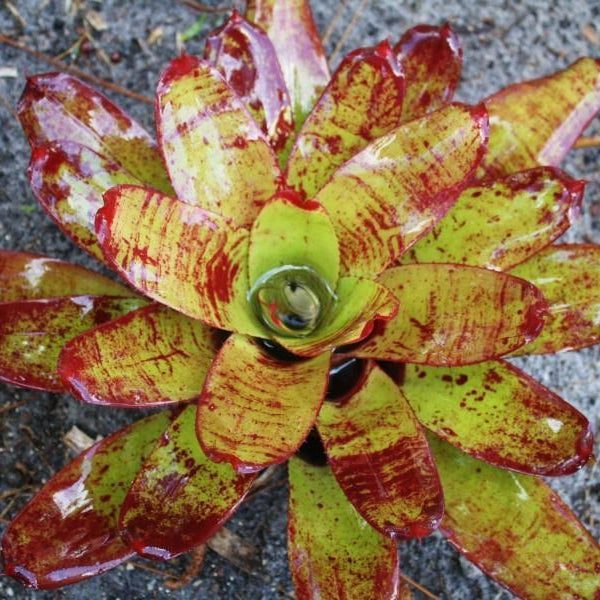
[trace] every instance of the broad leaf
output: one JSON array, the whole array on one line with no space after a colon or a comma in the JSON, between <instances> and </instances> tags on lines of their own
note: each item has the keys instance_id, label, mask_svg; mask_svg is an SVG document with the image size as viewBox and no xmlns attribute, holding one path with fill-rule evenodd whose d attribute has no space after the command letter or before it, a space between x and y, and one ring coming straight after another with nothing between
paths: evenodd
<instances>
[{"instance_id":1,"label":"broad leaf","mask_svg":"<svg viewBox=\"0 0 600 600\"><path fill-rule=\"evenodd\" d=\"M540 79L515 84L501 90L485 101L490 117L490 137L488 150L479 174L500 176L540 165L558 166L600 108L600 59L582 58L564 70Z\"/></svg>"},{"instance_id":2,"label":"broad leaf","mask_svg":"<svg viewBox=\"0 0 600 600\"><path fill-rule=\"evenodd\" d=\"M408 30L394 48L399 63L405 74L406 80L406 90L402 110L402 120L407 121L439 108L451 101L460 78L462 66L462 49L458 38L449 25L440 26L420 25Z\"/></svg>"},{"instance_id":3,"label":"broad leaf","mask_svg":"<svg viewBox=\"0 0 600 600\"><path fill-rule=\"evenodd\" d=\"M339 254L337 238L330 219L323 207L314 202L303 202L296 193L289 191L274 197L261 211L252 228L248 261L249 279L251 284L270 270L292 265L312 268L327 281L331 288L335 288L339 271Z\"/></svg>"},{"instance_id":4,"label":"broad leaf","mask_svg":"<svg viewBox=\"0 0 600 600\"><path fill-rule=\"evenodd\" d=\"M50 589L77 582L102 573L131 558L134 553L121 539L118 529L118 517L121 504L134 477L170 419L168 412L149 417L119 431L91 447L53 477L13 520L2 541L4 573L33 588Z\"/></svg>"},{"instance_id":5,"label":"broad leaf","mask_svg":"<svg viewBox=\"0 0 600 600\"><path fill-rule=\"evenodd\" d=\"M66 388L78 399L93 404L135 407L150 407L188 401L199 397L206 376L218 347L217 332L208 328L198 321L159 305L152 305L132 312L120 318L83 333L66 344L61 353L58 368L59 375Z\"/></svg>"},{"instance_id":6,"label":"broad leaf","mask_svg":"<svg viewBox=\"0 0 600 600\"><path fill-rule=\"evenodd\" d=\"M95 212L103 205L102 194L112 187L124 183L141 184L139 180L117 163L79 144L72 142L55 141L34 148L28 172L29 180L33 191L40 203L55 223L80 246L95 257L103 261L104 257L97 243L94 227Z\"/></svg>"},{"instance_id":7,"label":"broad leaf","mask_svg":"<svg viewBox=\"0 0 600 600\"><path fill-rule=\"evenodd\" d=\"M143 128L103 95L76 78L64 73L46 73L27 78L27 84L18 105L18 116L30 144L34 148L48 142L59 140L83 145L117 163L143 182L166 193L171 193L171 188L163 162L155 143Z\"/></svg>"},{"instance_id":8,"label":"broad leaf","mask_svg":"<svg viewBox=\"0 0 600 600\"><path fill-rule=\"evenodd\" d=\"M578 216L584 190L584 182L572 179L557 169L551 168L538 168L517 173L495 182L472 187L465 190L443 220L426 236L419 241L404 258L408 262L439 262L471 265L500 270L506 270L534 255L566 231Z\"/></svg>"},{"instance_id":9,"label":"broad leaf","mask_svg":"<svg viewBox=\"0 0 600 600\"><path fill-rule=\"evenodd\" d=\"M237 474L230 465L218 465L204 455L197 440L195 430L196 406L187 407L165 431L160 441L148 457L134 481L123 504L119 521L122 535L135 551L145 557L164 560L185 552L195 546L206 542L230 516L247 493L255 476Z\"/></svg>"},{"instance_id":10,"label":"broad leaf","mask_svg":"<svg viewBox=\"0 0 600 600\"><path fill-rule=\"evenodd\" d=\"M297 450L313 427L326 391L329 368L329 355L325 353L313 359L297 361L283 361L269 355L254 341L240 335L232 335L224 344L211 367L198 407L197 433L204 452L213 460L230 462L238 472L253 472L283 461Z\"/></svg>"},{"instance_id":11,"label":"broad leaf","mask_svg":"<svg viewBox=\"0 0 600 600\"><path fill-rule=\"evenodd\" d=\"M72 296L58 298L15 301L0 304L0 380L23 387L51 391L63 391L63 385L57 372L59 354L65 343L85 331L147 304L144 299L95 296Z\"/></svg>"},{"instance_id":12,"label":"broad leaf","mask_svg":"<svg viewBox=\"0 0 600 600\"><path fill-rule=\"evenodd\" d=\"M503 355L534 339L542 329L547 306L539 290L524 280L505 274L479 268L456 265L429 264L425 265L409 265L390 269L383 273L378 281L395 295L401 306L397 316L378 330L364 343L353 349L351 354L362 357L442 366L461 365L479 362Z\"/></svg>"},{"instance_id":13,"label":"broad leaf","mask_svg":"<svg viewBox=\"0 0 600 600\"><path fill-rule=\"evenodd\" d=\"M360 514L375 528L388 536L405 538L426 536L439 526L443 513L443 496L435 466L423 431L408 404L396 385L379 367L375 366L360 389L343 403L325 402L319 414L318 429L324 444L330 466L341 488Z\"/></svg>"},{"instance_id":14,"label":"broad leaf","mask_svg":"<svg viewBox=\"0 0 600 600\"><path fill-rule=\"evenodd\" d=\"M129 296L134 294L128 288L94 272L79 266L56 259L40 255L16 251L0 250L0 302L7 302L16 300L37 299L65 296L84 295Z\"/></svg>"},{"instance_id":15,"label":"broad leaf","mask_svg":"<svg viewBox=\"0 0 600 600\"><path fill-rule=\"evenodd\" d=\"M244 101L246 107L267 137L271 146L281 155L294 129L291 102L273 44L262 29L251 23L234 10L228 22L206 38L205 58L218 69L234 92Z\"/></svg>"},{"instance_id":16,"label":"broad leaf","mask_svg":"<svg viewBox=\"0 0 600 600\"><path fill-rule=\"evenodd\" d=\"M326 57L312 13L309 0L247 0L247 18L261 27L266 32L273 43L291 99L296 127L300 127L330 78Z\"/></svg>"},{"instance_id":17,"label":"broad leaf","mask_svg":"<svg viewBox=\"0 0 600 600\"><path fill-rule=\"evenodd\" d=\"M462 105L452 105L403 125L377 140L343 165L315 197L328 210L336 231L340 245L342 272L371 278L382 271L432 228L447 212L469 181L482 158L486 146L487 115L482 107L469 107Z\"/></svg>"},{"instance_id":18,"label":"broad leaf","mask_svg":"<svg viewBox=\"0 0 600 600\"><path fill-rule=\"evenodd\" d=\"M184 55L172 61L162 74L157 88L156 111L158 136L172 183L179 199L188 203L222 215L241 225L250 225L262 204L276 192L281 175L276 156L266 137L245 107L243 102L227 84L218 70L207 62L188 55Z\"/></svg>"},{"instance_id":19,"label":"broad leaf","mask_svg":"<svg viewBox=\"0 0 600 600\"><path fill-rule=\"evenodd\" d=\"M278 343L295 354L306 357L313 356L339 346L356 342L367 336L372 330L374 320L388 320L393 318L398 310L398 303L394 295L385 287L370 280L351 277L341 277L338 282L336 290L336 301L330 309L323 321L313 334L304 338L281 337L275 336Z\"/></svg>"},{"instance_id":20,"label":"broad leaf","mask_svg":"<svg viewBox=\"0 0 600 600\"><path fill-rule=\"evenodd\" d=\"M303 600L349 600L357 598L376 598L380 600L391 600L397 597L399 573L396 543L369 526L349 502L339 487L329 467L314 467L296 457L289 461L290 501L288 524L288 555L297 598Z\"/></svg>"},{"instance_id":21,"label":"broad leaf","mask_svg":"<svg viewBox=\"0 0 600 600\"><path fill-rule=\"evenodd\" d=\"M597 598L600 594L600 547L554 491L540 479L503 470L469 457L432 436L430 442L440 474L445 495L446 513L440 530L458 550L491 577L506 587L518 597L544 600L551 598Z\"/></svg>"},{"instance_id":22,"label":"broad leaf","mask_svg":"<svg viewBox=\"0 0 600 600\"><path fill-rule=\"evenodd\" d=\"M311 198L318 192L333 173L347 160L359 152L372 141L396 128L400 123L404 93L404 75L387 40L375 47L355 50L346 56L332 77L331 81L308 117L298 135L288 161L287 183Z\"/></svg>"},{"instance_id":23,"label":"broad leaf","mask_svg":"<svg viewBox=\"0 0 600 600\"><path fill-rule=\"evenodd\" d=\"M247 262L249 231L233 226L221 216L165 196L147 188L132 186L121 186L111 189L105 196L105 205L96 216L96 227L99 243L109 263L130 283L144 294L193 318L201 320L211 326L260 336L264 331L251 312L247 297L248 285Z\"/></svg>"},{"instance_id":24,"label":"broad leaf","mask_svg":"<svg viewBox=\"0 0 600 600\"><path fill-rule=\"evenodd\" d=\"M562 244L549 247L512 270L512 274L530 281L540 289L549 305L549 313L540 336L513 354L537 354L552 353L583 348L600 342L600 250L600 246L589 244Z\"/></svg>"},{"instance_id":25,"label":"broad leaf","mask_svg":"<svg viewBox=\"0 0 600 600\"><path fill-rule=\"evenodd\" d=\"M471 366L444 368L407 365L402 390L421 423L443 439L471 455L502 467L538 475L557 476L573 473L587 462L593 449L593 436L589 422L582 414L555 394L512 365L503 361L494 361Z\"/></svg>"}]
</instances>

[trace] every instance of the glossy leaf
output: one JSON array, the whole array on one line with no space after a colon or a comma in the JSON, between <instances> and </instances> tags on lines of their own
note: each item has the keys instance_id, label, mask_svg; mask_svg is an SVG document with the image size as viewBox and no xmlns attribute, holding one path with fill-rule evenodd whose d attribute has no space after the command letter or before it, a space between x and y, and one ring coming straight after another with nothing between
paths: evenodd
<instances>
[{"instance_id":1,"label":"glossy leaf","mask_svg":"<svg viewBox=\"0 0 600 600\"><path fill-rule=\"evenodd\" d=\"M582 414L551 391L512 365L503 361L493 361L477 365L449 368L442 368L407 365L402 389L420 422L443 439L471 455L502 467L539 475L556 476L573 473L587 462L593 449L593 436L589 422Z\"/></svg>"},{"instance_id":2,"label":"glossy leaf","mask_svg":"<svg viewBox=\"0 0 600 600\"><path fill-rule=\"evenodd\" d=\"M495 182L472 187L465 190L443 220L434 227L431 232L417 243L405 257L408 261L421 263L438 262L473 265L490 269L505 270L529 258L545 247L567 230L578 216L584 190L584 182L571 179L559 170L551 168L539 168L517 173Z\"/></svg>"},{"instance_id":3,"label":"glossy leaf","mask_svg":"<svg viewBox=\"0 0 600 600\"><path fill-rule=\"evenodd\" d=\"M79 143L117 163L143 182L166 193L171 193L171 188L163 162L155 143L143 128L103 95L76 78L64 73L46 73L27 78L27 84L18 105L18 117L32 148L57 140Z\"/></svg>"},{"instance_id":4,"label":"glossy leaf","mask_svg":"<svg viewBox=\"0 0 600 600\"><path fill-rule=\"evenodd\" d=\"M597 543L553 490L539 478L502 470L470 457L433 437L430 441L440 474L445 495L446 511L440 530L459 551L491 577L506 587L518 597L536 599L563 598L597 598L600 594L600 549Z\"/></svg>"},{"instance_id":5,"label":"glossy leaf","mask_svg":"<svg viewBox=\"0 0 600 600\"><path fill-rule=\"evenodd\" d=\"M543 325L547 306L539 290L527 282L506 274L473 267L439 264L411 265L389 269L378 280L399 299L401 308L397 316L364 343L351 351L356 356L442 366L462 365L479 362L503 355L523 345L537 336Z\"/></svg>"},{"instance_id":6,"label":"glossy leaf","mask_svg":"<svg viewBox=\"0 0 600 600\"><path fill-rule=\"evenodd\" d=\"M289 137L294 133L294 126L291 102L274 46L263 30L245 19L234 10L228 22L208 36L206 41L205 58L219 70L232 90L244 101L246 107L267 137L271 146L279 153L283 152Z\"/></svg>"},{"instance_id":7,"label":"glossy leaf","mask_svg":"<svg viewBox=\"0 0 600 600\"><path fill-rule=\"evenodd\" d=\"M303 192L310 199L318 192L333 173L347 160L359 152L372 141L396 128L400 123L404 93L404 75L397 62L388 41L371 48L358 49L347 55L338 68L298 135L288 161L287 184Z\"/></svg>"},{"instance_id":8,"label":"glossy leaf","mask_svg":"<svg viewBox=\"0 0 600 600\"><path fill-rule=\"evenodd\" d=\"M436 224L453 204L470 179L482 158L486 142L487 117L483 108L451 105L434 113L408 123L377 140L347 162L335 173L315 198L328 210L339 240L343 273L371 278L382 271Z\"/></svg>"},{"instance_id":9,"label":"glossy leaf","mask_svg":"<svg viewBox=\"0 0 600 600\"><path fill-rule=\"evenodd\" d=\"M406 75L406 90L402 110L402 121L407 121L439 108L451 101L460 79L462 64L462 49L458 38L449 25L439 26L421 25L408 29L394 48L399 63Z\"/></svg>"},{"instance_id":10,"label":"glossy leaf","mask_svg":"<svg viewBox=\"0 0 600 600\"><path fill-rule=\"evenodd\" d=\"M490 136L489 147L480 174L500 176L540 165L558 166L600 108L600 60L582 58L564 70L540 79L515 84L503 89L485 101L490 117Z\"/></svg>"},{"instance_id":11,"label":"glossy leaf","mask_svg":"<svg viewBox=\"0 0 600 600\"><path fill-rule=\"evenodd\" d=\"M367 336L372 329L374 320L388 320L393 318L398 310L398 303L395 297L383 286L369 280L350 277L343 277L339 279L336 294L337 302L330 308L330 313L315 332L308 337L300 338L276 337L278 343L296 355L308 357L313 356L338 346L355 342Z\"/></svg>"},{"instance_id":12,"label":"glossy leaf","mask_svg":"<svg viewBox=\"0 0 600 600\"><path fill-rule=\"evenodd\" d=\"M549 312L544 328L539 336L513 354L537 354L552 353L583 348L600 342L600 250L600 246L589 244L562 244L549 247L512 270L512 274L530 281L540 289L549 305Z\"/></svg>"},{"instance_id":13,"label":"glossy leaf","mask_svg":"<svg viewBox=\"0 0 600 600\"><path fill-rule=\"evenodd\" d=\"M197 440L195 430L196 406L187 407L165 431L160 441L151 453L136 477L125 499L120 516L121 534L134 550L145 557L164 560L185 552L195 546L206 542L229 517L243 499L255 476L237 474L229 464L220 465L213 462L204 455Z\"/></svg>"},{"instance_id":14,"label":"glossy leaf","mask_svg":"<svg viewBox=\"0 0 600 600\"><path fill-rule=\"evenodd\" d=\"M223 217L168 197L149 189L135 186L122 186L111 189L105 196L105 205L96 216L96 230L100 245L108 261L128 282L148 296L208 325L260 336L264 331L252 313L246 297L248 289L247 262L249 231L231 225Z\"/></svg>"},{"instance_id":15,"label":"glossy leaf","mask_svg":"<svg viewBox=\"0 0 600 600\"><path fill-rule=\"evenodd\" d=\"M406 538L426 536L438 527L443 514L443 496L435 466L424 433L410 407L394 382L376 365L359 390L343 403L325 402L319 414L318 427L333 472L343 491L361 515L375 528L388 536Z\"/></svg>"},{"instance_id":16,"label":"glossy leaf","mask_svg":"<svg viewBox=\"0 0 600 600\"><path fill-rule=\"evenodd\" d=\"M57 372L59 353L66 342L83 332L146 304L143 299L94 296L73 296L69 297L16 301L0 304L0 380L23 387L51 391L60 391L64 388Z\"/></svg>"},{"instance_id":17,"label":"glossy leaf","mask_svg":"<svg viewBox=\"0 0 600 600\"><path fill-rule=\"evenodd\" d=\"M247 18L264 29L273 43L292 102L296 127L300 127L330 78L326 57L312 13L309 0L247 0Z\"/></svg>"},{"instance_id":18,"label":"glossy leaf","mask_svg":"<svg viewBox=\"0 0 600 600\"><path fill-rule=\"evenodd\" d=\"M120 506L135 475L169 421L169 413L161 413L139 421L119 431L88 449L51 479L13 520L2 541L4 573L19 580L29 587L50 589L77 582L102 573L131 558L134 553L121 539L117 525Z\"/></svg>"},{"instance_id":19,"label":"glossy leaf","mask_svg":"<svg viewBox=\"0 0 600 600\"><path fill-rule=\"evenodd\" d=\"M251 284L270 270L290 265L308 267L319 273L333 289L337 282L339 270L339 254L337 238L332 223L323 207L314 202L303 202L295 192L288 191L277 196L262 209L252 228L248 261L249 277Z\"/></svg>"},{"instance_id":20,"label":"glossy leaf","mask_svg":"<svg viewBox=\"0 0 600 600\"><path fill-rule=\"evenodd\" d=\"M183 55L171 62L161 76L157 90L156 111L158 136L173 185L179 199L188 203L222 215L241 225L250 225L263 203L276 192L281 174L275 153L242 101L227 84L220 73L209 63L188 55Z\"/></svg>"},{"instance_id":21,"label":"glossy leaf","mask_svg":"<svg viewBox=\"0 0 600 600\"><path fill-rule=\"evenodd\" d=\"M67 343L61 352L58 369L63 384L78 399L93 404L136 407L150 407L188 401L199 397L205 378L218 347L217 333L198 322L158 304L137 310L78 336Z\"/></svg>"},{"instance_id":22,"label":"glossy leaf","mask_svg":"<svg viewBox=\"0 0 600 600\"><path fill-rule=\"evenodd\" d=\"M125 183L142 183L117 163L79 144L72 142L55 141L34 148L28 172L29 180L33 191L40 203L55 223L68 235L85 250L100 260L104 260L103 254L97 244L94 228L94 220L96 211L103 206L102 196L110 187Z\"/></svg>"},{"instance_id":23,"label":"glossy leaf","mask_svg":"<svg viewBox=\"0 0 600 600\"><path fill-rule=\"evenodd\" d=\"M37 299L65 296L84 295L125 296L134 294L124 286L85 268L56 259L36 254L14 251L0 250L0 302L8 302L16 300Z\"/></svg>"},{"instance_id":24,"label":"glossy leaf","mask_svg":"<svg viewBox=\"0 0 600 600\"><path fill-rule=\"evenodd\" d=\"M312 359L300 361L283 361L269 355L254 341L240 335L233 335L224 343L211 368L198 407L197 433L204 452L213 460L230 462L238 472L254 472L285 460L299 448L314 424L326 391L329 368L329 354L324 354Z\"/></svg>"},{"instance_id":25,"label":"glossy leaf","mask_svg":"<svg viewBox=\"0 0 600 600\"><path fill-rule=\"evenodd\" d=\"M329 467L315 467L295 457L289 461L290 501L288 524L288 556L297 598L301 600L350 600L354 598L375 598L382 600L396 599L399 580L398 561L396 543L369 526L345 497L338 485Z\"/></svg>"}]
</instances>

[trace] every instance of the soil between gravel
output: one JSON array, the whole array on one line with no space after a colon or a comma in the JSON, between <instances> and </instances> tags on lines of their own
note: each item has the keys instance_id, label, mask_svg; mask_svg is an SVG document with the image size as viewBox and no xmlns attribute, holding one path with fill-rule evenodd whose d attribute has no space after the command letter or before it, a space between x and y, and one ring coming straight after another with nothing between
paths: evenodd
<instances>
[{"instance_id":1,"label":"soil between gravel","mask_svg":"<svg viewBox=\"0 0 600 600\"><path fill-rule=\"evenodd\" d=\"M440 24L448 20L460 35L464 47L465 65L458 99L473 102L514 81L540 76L558 70L584 55L600 56L600 1L566 0L489 1L431 0L416 1L372 0L364 9L339 56L356 47L371 45L385 38L395 41L405 29L419 23ZM92 31L99 47L109 57L117 52L121 59L117 64L103 62L99 51L75 60L79 68L151 97L159 71L177 53L176 36L197 22L199 15L174 2L146 1L12 0L23 19L21 23L4 5L0 9L0 31L39 51L58 56L77 42L87 10L98 11L106 23L105 31ZM164 577L127 564L85 583L51 592L29 591L9 579L0 579L0 598L36 599L59 598L82 600L191 599L277 599L294 597L287 561L285 536L287 491L283 484L255 498L235 515L227 526L261 549L262 567L248 575L209 551L200 576L187 588L173 592L164 587ZM138 416L130 411L118 411L82 405L69 396L25 391L0 384L0 406L25 400L25 405L0 413L0 493L22 487L22 494L0 501L1 530L31 496L30 488L44 482L73 456L61 439L74 424L93 437L106 435ZM24 177L30 151L12 112L28 75L53 69L19 51L0 45L0 68L15 67L18 76L0 76L0 248L17 248L71 260L102 271L101 267L64 237L39 208ZM441 598L463 600L501 600L513 597L491 582L438 537L401 545L402 571ZM600 350L594 348L580 352L518 361L526 370L583 411L599 431ZM573 175L590 180L581 220L566 237L566 241L600 241L600 151L574 150L564 168ZM600 470L590 466L574 476L553 483L597 538L600 533ZM152 130L152 108L108 92L109 96ZM200 34L184 44L188 52L201 54L203 36L221 22L222 16L209 14L201 25ZM335 14L337 2L312 2L322 32ZM339 21L326 48L331 53L360 0L348 0L348 11ZM179 559L170 564L151 566L181 572L186 559ZM164 36L150 46L148 36L160 26ZM598 118L589 133L600 132Z\"/></svg>"}]
</instances>

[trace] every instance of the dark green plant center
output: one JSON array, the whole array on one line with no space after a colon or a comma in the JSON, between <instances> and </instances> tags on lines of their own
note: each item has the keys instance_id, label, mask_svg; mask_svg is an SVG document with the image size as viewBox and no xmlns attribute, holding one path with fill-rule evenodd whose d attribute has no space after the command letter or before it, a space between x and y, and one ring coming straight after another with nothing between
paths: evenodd
<instances>
[{"instance_id":1,"label":"dark green plant center","mask_svg":"<svg viewBox=\"0 0 600 600\"><path fill-rule=\"evenodd\" d=\"M316 329L333 303L335 296L328 284L316 271L309 267L299 266L284 266L267 272L257 280L250 291L249 298L255 312L261 321L277 335L288 337L305 337Z\"/></svg>"}]
</instances>

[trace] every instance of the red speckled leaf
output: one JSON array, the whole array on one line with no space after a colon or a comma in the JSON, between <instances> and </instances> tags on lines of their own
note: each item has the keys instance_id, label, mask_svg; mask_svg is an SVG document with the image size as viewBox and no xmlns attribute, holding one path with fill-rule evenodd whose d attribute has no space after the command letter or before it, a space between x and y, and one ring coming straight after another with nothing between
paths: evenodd
<instances>
[{"instance_id":1,"label":"red speckled leaf","mask_svg":"<svg viewBox=\"0 0 600 600\"><path fill-rule=\"evenodd\" d=\"M404 76L387 40L375 47L355 50L346 56L334 74L329 84L305 122L296 140L288 161L287 184L304 192L308 198L314 197L333 173L347 160L356 154L377 138L389 132L400 124L404 91Z\"/></svg>"},{"instance_id":2,"label":"red speckled leaf","mask_svg":"<svg viewBox=\"0 0 600 600\"><path fill-rule=\"evenodd\" d=\"M85 268L56 259L40 255L15 251L0 250L0 302L7 302L16 300L35 299L77 295L90 295L123 296L133 295L131 291L124 286Z\"/></svg>"},{"instance_id":3,"label":"red speckled leaf","mask_svg":"<svg viewBox=\"0 0 600 600\"><path fill-rule=\"evenodd\" d=\"M232 90L243 100L247 108L266 135L272 147L279 153L283 152L289 137L295 132L290 98L288 92L273 44L263 30L248 21L234 10L232 15L226 24L209 35L206 41L205 58L219 70Z\"/></svg>"},{"instance_id":4,"label":"red speckled leaf","mask_svg":"<svg viewBox=\"0 0 600 600\"><path fill-rule=\"evenodd\" d=\"M296 451L309 433L314 424L326 391L329 368L329 354L325 353L313 359L296 361L283 361L269 355L254 341L240 335L231 335L218 354L208 375L198 408L197 433L204 452L213 460L230 462L238 472L252 472L283 461Z\"/></svg>"},{"instance_id":5,"label":"red speckled leaf","mask_svg":"<svg viewBox=\"0 0 600 600\"><path fill-rule=\"evenodd\" d=\"M566 231L579 214L585 183L571 178L556 168L541 167L517 173L495 182L472 187L465 190L443 220L439 223L404 256L405 261L422 263L439 262L471 265L500 270L506 270L534 255Z\"/></svg>"},{"instance_id":6,"label":"red speckled leaf","mask_svg":"<svg viewBox=\"0 0 600 600\"><path fill-rule=\"evenodd\" d=\"M402 121L407 121L439 108L451 101L460 78L462 66L462 49L458 38L449 25L439 26L420 25L408 30L402 37L394 49L401 67L405 71L406 89L402 112Z\"/></svg>"},{"instance_id":7,"label":"red speckled leaf","mask_svg":"<svg viewBox=\"0 0 600 600\"><path fill-rule=\"evenodd\" d=\"M549 247L512 270L512 274L530 281L540 289L549 305L549 313L540 336L513 354L537 354L552 353L583 348L600 342L600 323L598 316L600 309L600 246L589 244L562 244Z\"/></svg>"},{"instance_id":8,"label":"red speckled leaf","mask_svg":"<svg viewBox=\"0 0 600 600\"><path fill-rule=\"evenodd\" d=\"M131 558L134 553L121 539L117 525L119 510L129 487L141 465L170 420L169 413L161 413L142 420L115 433L87 450L53 477L13 520L2 541L4 573L33 588L50 589L77 582L102 573Z\"/></svg>"},{"instance_id":9,"label":"red speckled leaf","mask_svg":"<svg viewBox=\"0 0 600 600\"><path fill-rule=\"evenodd\" d=\"M499 466L537 475L558 476L573 473L587 462L593 449L593 436L589 422L582 414L551 391L512 365L503 361L493 361L477 365L449 368L442 368L407 365L402 390L422 424L450 443L471 455Z\"/></svg>"},{"instance_id":10,"label":"red speckled leaf","mask_svg":"<svg viewBox=\"0 0 600 600\"><path fill-rule=\"evenodd\" d=\"M233 226L221 216L165 196L150 189L133 186L121 186L111 189L105 196L105 205L96 216L96 227L99 243L109 263L129 282L144 294L185 314L215 327L259 336L265 333L251 311L247 296L248 287L247 262L249 231Z\"/></svg>"},{"instance_id":11,"label":"red speckled leaf","mask_svg":"<svg viewBox=\"0 0 600 600\"><path fill-rule=\"evenodd\" d=\"M289 461L290 499L288 526L288 556L297 598L301 600L346 600L361 599L396 600L399 582L398 556L395 542L369 526L343 494L329 467L312 466L297 457Z\"/></svg>"},{"instance_id":12,"label":"red speckled leaf","mask_svg":"<svg viewBox=\"0 0 600 600\"><path fill-rule=\"evenodd\" d=\"M55 141L34 148L32 154L28 172L29 180L33 191L42 206L57 225L86 251L99 260L104 260L102 252L98 246L94 229L94 220L96 212L103 205L102 194L112 187L124 183L138 183L142 182L118 164L91 150L74 142Z\"/></svg>"},{"instance_id":13,"label":"red speckled leaf","mask_svg":"<svg viewBox=\"0 0 600 600\"><path fill-rule=\"evenodd\" d=\"M479 174L500 176L540 165L558 166L600 108L600 59L582 58L566 69L544 78L512 85L504 89L487 99L485 103L490 117L490 137L488 150Z\"/></svg>"},{"instance_id":14,"label":"red speckled leaf","mask_svg":"<svg viewBox=\"0 0 600 600\"><path fill-rule=\"evenodd\" d=\"M600 597L600 548L584 527L553 490L539 478L503 470L472 458L433 436L430 442L440 474L445 495L446 513L440 528L449 541L473 563L520 598L547 600L552 599L594 599Z\"/></svg>"},{"instance_id":15,"label":"red speckled leaf","mask_svg":"<svg viewBox=\"0 0 600 600\"><path fill-rule=\"evenodd\" d=\"M316 100L329 81L330 76L326 58L316 25L313 18L309 0L247 0L247 18L266 31L274 46L292 102L296 126L300 127L314 105Z\"/></svg>"},{"instance_id":16,"label":"red speckled leaf","mask_svg":"<svg viewBox=\"0 0 600 600\"><path fill-rule=\"evenodd\" d=\"M200 322L160 305L151 305L128 314L80 335L66 344L61 353L58 368L58 372L65 387L76 397L85 402L94 404L135 407L147 407L189 401L199 397L207 373L218 347L217 332L205 326Z\"/></svg>"},{"instance_id":17,"label":"red speckled leaf","mask_svg":"<svg viewBox=\"0 0 600 600\"><path fill-rule=\"evenodd\" d=\"M60 391L64 389L57 372L59 354L66 342L85 331L138 308L148 303L142 299L95 296L74 296L70 297L16 301L0 304L0 380L23 387L51 391Z\"/></svg>"},{"instance_id":18,"label":"red speckled leaf","mask_svg":"<svg viewBox=\"0 0 600 600\"><path fill-rule=\"evenodd\" d=\"M382 271L436 224L454 203L471 178L481 160L485 150L487 135L487 115L482 106L450 105L440 110L405 124L377 140L343 165L315 197L328 210L339 240L343 272L371 278Z\"/></svg>"},{"instance_id":19,"label":"red speckled leaf","mask_svg":"<svg viewBox=\"0 0 600 600\"><path fill-rule=\"evenodd\" d=\"M159 443L151 453L136 477L123 504L120 517L121 533L135 551L144 556L157 559L167 559L182 553L208 540L235 510L248 491L255 476L237 474L229 464L215 464L204 455L197 440L195 431L196 407L192 405L187 407L165 431Z\"/></svg>"},{"instance_id":20,"label":"red speckled leaf","mask_svg":"<svg viewBox=\"0 0 600 600\"><path fill-rule=\"evenodd\" d=\"M19 119L33 149L47 142L59 140L81 144L117 163L143 182L166 193L170 193L171 189L163 162L155 143L143 128L103 95L76 78L64 73L48 73L29 77L18 107Z\"/></svg>"},{"instance_id":21,"label":"red speckled leaf","mask_svg":"<svg viewBox=\"0 0 600 600\"><path fill-rule=\"evenodd\" d=\"M351 351L356 356L442 366L462 365L479 362L503 355L523 345L538 335L544 323L547 306L539 290L524 280L505 274L479 268L456 265L430 264L426 265L411 265L389 269L378 280L399 299L401 309L397 315L363 344Z\"/></svg>"},{"instance_id":22,"label":"red speckled leaf","mask_svg":"<svg viewBox=\"0 0 600 600\"><path fill-rule=\"evenodd\" d=\"M361 515L375 528L388 536L406 538L427 536L439 526L443 513L443 497L439 479L423 432L410 407L394 382L376 365L359 390L343 403L325 402L319 414L318 427L333 472L343 491Z\"/></svg>"},{"instance_id":23,"label":"red speckled leaf","mask_svg":"<svg viewBox=\"0 0 600 600\"><path fill-rule=\"evenodd\" d=\"M341 277L338 282L336 290L336 301L331 308L329 314L313 333L304 338L297 338L276 336L277 342L294 354L307 357L314 356L338 346L353 343L363 339L372 331L374 321L392 319L398 311L398 302L394 296L387 288L372 281L350 277Z\"/></svg>"},{"instance_id":24,"label":"red speckled leaf","mask_svg":"<svg viewBox=\"0 0 600 600\"><path fill-rule=\"evenodd\" d=\"M162 74L157 88L156 113L159 140L172 183L179 199L222 215L241 225L250 225L262 204L276 192L281 174L275 152L270 146L266 137L245 107L243 102L227 84L218 70L207 62L188 55L183 55L171 62Z\"/></svg>"}]
</instances>

